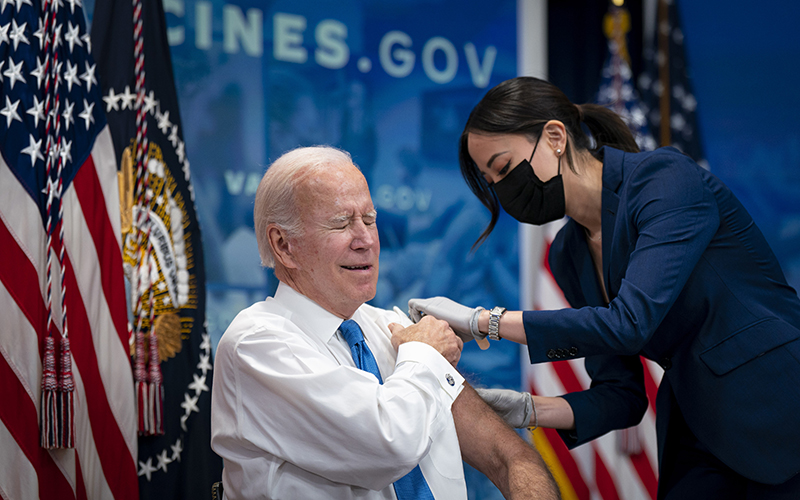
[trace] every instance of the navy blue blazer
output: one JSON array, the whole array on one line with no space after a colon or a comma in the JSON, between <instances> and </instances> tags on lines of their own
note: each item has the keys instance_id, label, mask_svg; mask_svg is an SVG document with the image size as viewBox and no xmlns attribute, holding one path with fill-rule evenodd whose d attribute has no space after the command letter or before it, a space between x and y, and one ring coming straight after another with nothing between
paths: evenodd
<instances>
[{"instance_id":1,"label":"navy blue blazer","mask_svg":"<svg viewBox=\"0 0 800 500\"><path fill-rule=\"evenodd\" d=\"M636 154L603 148L602 235L603 278L610 303L605 306L582 226L569 219L551 245L549 261L554 277L574 309L523 312L523 318L531 363L585 356L593 388L566 396L575 413L576 430L564 437L574 446L612 430L637 423L647 406L638 354L657 362L666 369L660 391L671 390L687 423L699 440L719 459L746 478L769 484L783 483L800 470L800 298L787 283L774 254L747 211L721 181L672 147ZM663 451L665 425L659 408L659 451Z\"/></svg>"}]
</instances>

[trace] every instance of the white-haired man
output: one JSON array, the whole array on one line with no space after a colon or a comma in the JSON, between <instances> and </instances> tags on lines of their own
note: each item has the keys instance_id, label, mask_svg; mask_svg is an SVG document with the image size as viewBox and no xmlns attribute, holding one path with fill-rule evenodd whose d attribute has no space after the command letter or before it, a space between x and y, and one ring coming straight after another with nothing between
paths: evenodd
<instances>
[{"instance_id":1,"label":"white-haired man","mask_svg":"<svg viewBox=\"0 0 800 500\"><path fill-rule=\"evenodd\" d=\"M292 150L271 164L257 191L254 216L262 263L273 268L280 283L275 295L240 312L222 337L216 353L212 408L212 447L224 460L223 485L227 498L321 499L465 499L467 495L461 458L485 473L507 497L557 498L558 490L537 452L506 426L481 400L455 369L463 344L446 323L429 317L414 325L402 314L365 305L376 293L380 250L374 209L366 181L347 153L327 146Z\"/></svg>"}]
</instances>

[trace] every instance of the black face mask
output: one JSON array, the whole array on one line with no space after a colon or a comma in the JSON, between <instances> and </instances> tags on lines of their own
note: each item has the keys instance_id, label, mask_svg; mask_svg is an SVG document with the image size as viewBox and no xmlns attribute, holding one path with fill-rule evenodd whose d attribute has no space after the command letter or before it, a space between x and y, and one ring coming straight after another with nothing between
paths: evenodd
<instances>
[{"instance_id":1,"label":"black face mask","mask_svg":"<svg viewBox=\"0 0 800 500\"><path fill-rule=\"evenodd\" d=\"M505 177L493 185L499 200L506 212L520 222L539 225L560 219L565 216L565 197L562 176L560 172L561 157L559 155L558 174L546 182L542 182L536 175L529 160L523 160ZM532 159L538 146L539 138L530 157Z\"/></svg>"}]
</instances>

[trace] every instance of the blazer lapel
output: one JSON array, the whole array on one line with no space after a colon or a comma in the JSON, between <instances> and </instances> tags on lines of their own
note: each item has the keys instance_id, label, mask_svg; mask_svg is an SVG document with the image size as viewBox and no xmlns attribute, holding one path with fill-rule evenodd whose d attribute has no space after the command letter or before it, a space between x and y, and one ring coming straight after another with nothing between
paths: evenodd
<instances>
[{"instance_id":1,"label":"blazer lapel","mask_svg":"<svg viewBox=\"0 0 800 500\"><path fill-rule=\"evenodd\" d=\"M601 217L603 241L602 246L603 279L607 295L611 301L617 295L611 293L611 279L610 272L612 253L612 245L614 241L614 231L619 201L618 190L622 182L622 165L624 158L624 152L604 146L603 167L603 183Z\"/></svg>"}]
</instances>

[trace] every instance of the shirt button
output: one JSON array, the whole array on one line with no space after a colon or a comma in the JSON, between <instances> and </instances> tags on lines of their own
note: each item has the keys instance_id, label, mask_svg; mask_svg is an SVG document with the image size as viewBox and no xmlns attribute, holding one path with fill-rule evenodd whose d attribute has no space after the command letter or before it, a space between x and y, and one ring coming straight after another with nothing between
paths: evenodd
<instances>
[{"instance_id":1,"label":"shirt button","mask_svg":"<svg viewBox=\"0 0 800 500\"><path fill-rule=\"evenodd\" d=\"M449 385L453 386L455 385L455 381L451 374L447 373L445 377Z\"/></svg>"},{"instance_id":2,"label":"shirt button","mask_svg":"<svg viewBox=\"0 0 800 500\"><path fill-rule=\"evenodd\" d=\"M546 355L549 359L553 359L556 358L556 351L553 349L551 349L547 351Z\"/></svg>"}]
</instances>

